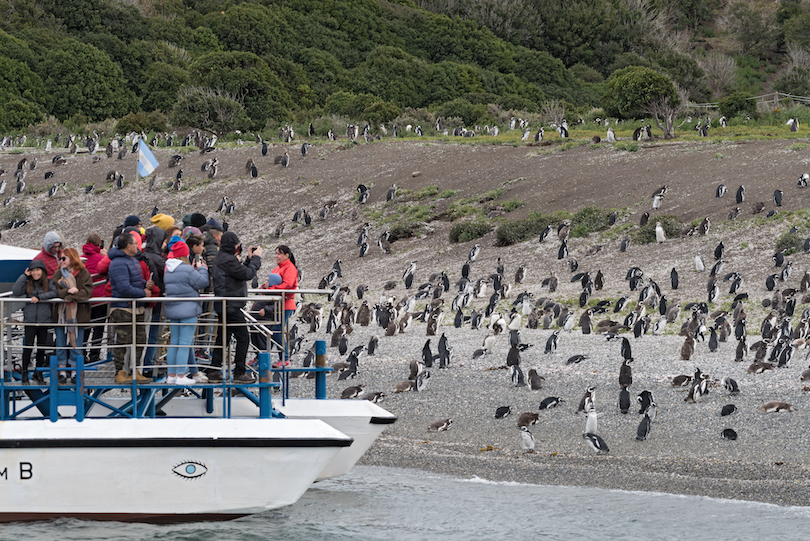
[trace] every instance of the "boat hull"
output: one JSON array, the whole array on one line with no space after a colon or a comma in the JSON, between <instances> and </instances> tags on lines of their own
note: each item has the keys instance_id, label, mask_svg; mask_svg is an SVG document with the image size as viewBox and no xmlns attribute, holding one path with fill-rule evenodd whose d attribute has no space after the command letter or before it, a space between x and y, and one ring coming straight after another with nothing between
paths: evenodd
<instances>
[{"instance_id":1,"label":"boat hull","mask_svg":"<svg viewBox=\"0 0 810 541\"><path fill-rule=\"evenodd\" d=\"M5 488L0 494L0 521L36 520L61 517L153 522L174 522L192 520L226 520L288 505L297 501L341 448L350 444L351 439L322 422L284 419L89 419L80 423L72 420L48 421L0 421L0 482Z\"/></svg>"}]
</instances>

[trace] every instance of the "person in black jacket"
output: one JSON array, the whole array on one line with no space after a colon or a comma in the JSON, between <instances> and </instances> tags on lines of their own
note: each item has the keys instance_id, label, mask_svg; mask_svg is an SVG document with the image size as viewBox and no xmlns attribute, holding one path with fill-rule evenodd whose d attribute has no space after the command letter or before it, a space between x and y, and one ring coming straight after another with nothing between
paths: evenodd
<instances>
[{"instance_id":1,"label":"person in black jacket","mask_svg":"<svg viewBox=\"0 0 810 541\"><path fill-rule=\"evenodd\" d=\"M241 241L234 232L226 232L222 235L219 249L212 266L214 294L221 297L247 297L247 282L253 279L261 266L262 247L249 247L245 262L240 262L239 257L242 251ZM221 371L223 355L223 337L225 344L230 344L231 336L236 338L235 366L233 374L235 383L251 383L255 380L251 375L246 373L246 359L250 338L245 319L241 310L247 303L243 300L228 300L223 314L221 301L214 302L214 308L220 321L225 317L226 329L224 338L221 326L218 326L212 358L212 367L208 373L209 380L214 382L223 380Z\"/></svg>"}]
</instances>

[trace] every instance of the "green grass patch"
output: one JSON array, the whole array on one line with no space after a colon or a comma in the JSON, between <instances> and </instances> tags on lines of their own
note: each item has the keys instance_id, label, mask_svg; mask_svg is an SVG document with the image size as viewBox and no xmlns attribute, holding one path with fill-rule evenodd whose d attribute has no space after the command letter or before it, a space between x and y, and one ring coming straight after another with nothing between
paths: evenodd
<instances>
[{"instance_id":1,"label":"green grass patch","mask_svg":"<svg viewBox=\"0 0 810 541\"><path fill-rule=\"evenodd\" d=\"M503 202L503 207L506 212L511 212L524 205L525 201L520 200L516 199L511 199Z\"/></svg>"},{"instance_id":2,"label":"green grass patch","mask_svg":"<svg viewBox=\"0 0 810 541\"><path fill-rule=\"evenodd\" d=\"M476 199L478 203L483 203L494 200L502 196L506 191L506 190L502 188L497 188L499 189L490 190L479 196Z\"/></svg>"},{"instance_id":3,"label":"green grass patch","mask_svg":"<svg viewBox=\"0 0 810 541\"><path fill-rule=\"evenodd\" d=\"M683 227L683 224L677 216L671 215L663 215L656 218L660 221L665 231L667 238L680 238ZM633 243L644 244L656 242L656 236L655 231L656 225L655 221L651 220L647 225L638 229L632 236Z\"/></svg>"},{"instance_id":4,"label":"green grass patch","mask_svg":"<svg viewBox=\"0 0 810 541\"><path fill-rule=\"evenodd\" d=\"M477 220L459 222L454 224L451 228L449 234L449 239L451 243L458 243L470 241L481 237L487 234L492 230L492 226L488 221L481 219L475 219Z\"/></svg>"},{"instance_id":5,"label":"green grass patch","mask_svg":"<svg viewBox=\"0 0 810 541\"><path fill-rule=\"evenodd\" d=\"M620 141L613 143L613 149L617 151L623 151L634 152L639 150L639 146L638 142L632 141Z\"/></svg>"},{"instance_id":6,"label":"green grass patch","mask_svg":"<svg viewBox=\"0 0 810 541\"><path fill-rule=\"evenodd\" d=\"M807 143L794 143L787 148L787 150L796 152L800 151L805 150L809 147L810 147Z\"/></svg>"},{"instance_id":7,"label":"green grass patch","mask_svg":"<svg viewBox=\"0 0 810 541\"><path fill-rule=\"evenodd\" d=\"M582 208L573 215L571 222L570 236L575 237L584 237L593 232L604 231L610 227L609 218L613 210L611 209L603 209L595 205Z\"/></svg>"},{"instance_id":8,"label":"green grass patch","mask_svg":"<svg viewBox=\"0 0 810 541\"><path fill-rule=\"evenodd\" d=\"M389 228L390 236L389 240L393 242L397 240L419 236L423 228L423 223L416 221L401 221Z\"/></svg>"},{"instance_id":9,"label":"green grass patch","mask_svg":"<svg viewBox=\"0 0 810 541\"><path fill-rule=\"evenodd\" d=\"M456 195L459 193L459 190L448 189L440 192L436 195L437 200L438 199L447 199Z\"/></svg>"},{"instance_id":10,"label":"green grass patch","mask_svg":"<svg viewBox=\"0 0 810 541\"><path fill-rule=\"evenodd\" d=\"M398 199L402 201L418 201L434 197L440 193L441 191L439 187L435 185L429 185L417 190L412 190L404 189L399 191L398 195Z\"/></svg>"},{"instance_id":11,"label":"green grass patch","mask_svg":"<svg viewBox=\"0 0 810 541\"><path fill-rule=\"evenodd\" d=\"M552 214L542 214L536 211L531 213L526 217L522 219L504 222L496 229L496 246L507 246L522 242L540 234L549 225L557 225L564 220L571 218L571 214L564 211L559 211Z\"/></svg>"}]
</instances>

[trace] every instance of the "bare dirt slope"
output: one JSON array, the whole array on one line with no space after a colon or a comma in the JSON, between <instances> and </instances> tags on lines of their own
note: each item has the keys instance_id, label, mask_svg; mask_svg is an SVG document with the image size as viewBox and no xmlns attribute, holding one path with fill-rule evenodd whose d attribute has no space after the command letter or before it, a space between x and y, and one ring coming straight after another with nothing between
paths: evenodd
<instances>
[{"instance_id":1,"label":"bare dirt slope","mask_svg":"<svg viewBox=\"0 0 810 541\"><path fill-rule=\"evenodd\" d=\"M473 242L452 245L448 240L449 221L433 220L422 237L395 241L393 254L385 255L375 245L361 261L355 242L363 222L370 221L372 242L413 204L432 206L438 215L452 202L502 187L504 193L494 202L518 199L526 204L499 219L516 219L534 211L577 210L588 205L627 210L615 230L569 241L570 252L585 270L602 269L606 277L605 295L615 296L628 288L623 280L627 267L637 264L661 284L668 283L669 271L674 265L681 273L680 299L704 300L706 275L692 272L694 254L701 251L710 266L712 250L721 239L726 244L727 271L743 271L752 297L765 297L764 278L773 271L774 239L795 224L806 234L806 216L786 213L810 207L810 190L796 188L796 179L810 168L810 149L795 140L712 142L651 142L634 152L618 151L607 145L584 145L565 150L555 146L469 144L411 139L361 144L319 142L302 158L299 144L272 146L266 157L257 143L222 149L204 156L188 148L155 149L159 161L157 191L148 191L149 178L134 182L137 158L130 153L122 160L104 158L94 165L87 154L67 155L67 164L58 168L48 163L56 153L21 149L0 154L9 184L6 195L14 191L12 173L21 157L37 157L40 165L25 178L30 193L20 194L2 211L6 217L17 204L28 208L30 223L21 228L3 231L3 242L36 248L47 230L61 230L69 243L80 247L87 233L94 230L107 239L128 213L138 213L146 222L154 207L177 218L195 211L227 221L245 242L270 247L282 242L293 248L308 287L314 287L336 259L342 259L346 285L367 283L375 293L386 280L398 279L410 261L418 261L417 284L441 269L456 278ZM560 273L564 299L578 294L578 288L567 284L568 267L556 258L558 242L539 244L535 240L504 248L494 247L494 232L478 240L484 248L473 272L477 276L492 273L497 257L502 257L509 277L520 263L529 267L523 288L540 292L540 281L552 270ZM631 245L626 254L618 251L620 237L632 230L643 212L677 215L685 223L708 215L714 224L708 236L669 239L664 245ZM443 200L435 197L415 203L385 202L386 191L392 184L414 192L431 185L458 193ZM751 205L761 200L771 210L774 189L784 190L784 203L777 218L753 220ZM165 187L179 168L167 168L168 156L183 153L184 186L178 193ZM739 185L747 186L741 215L734 223L726 220L734 204L734 193ZM221 161L218 176L210 182L199 168L204 160L215 157ZM660 211L650 211L651 193L665 183L670 187ZM103 179L111 169L124 173L128 185L118 191ZM294 211L305 207L314 218L309 228L290 222ZM228 217L214 212L223 195L236 202L235 212ZM362 207L356 201L356 186L361 183L371 187L370 200ZM794 281L800 277L808 256L794 254ZM260 177L251 180L244 167L249 157L256 161ZM338 202L325 220L318 219L317 211L328 201ZM287 149L292 161L287 169L271 163ZM718 184L725 183L730 193L720 200L713 197ZM50 199L46 191L54 182L67 183ZM594 244L605 246L597 255L586 257L585 251ZM280 241L271 236L281 222L287 223ZM95 193L86 196L83 186L95 184ZM46 171L54 171L53 179L44 180Z\"/></svg>"}]
</instances>

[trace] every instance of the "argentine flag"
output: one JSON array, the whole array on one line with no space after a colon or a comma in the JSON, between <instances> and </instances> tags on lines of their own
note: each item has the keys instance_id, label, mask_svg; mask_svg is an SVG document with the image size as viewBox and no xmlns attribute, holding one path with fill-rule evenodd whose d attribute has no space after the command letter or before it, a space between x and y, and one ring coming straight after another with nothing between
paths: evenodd
<instances>
[{"instance_id":1,"label":"argentine flag","mask_svg":"<svg viewBox=\"0 0 810 541\"><path fill-rule=\"evenodd\" d=\"M158 167L158 162L153 154L142 139L139 139L138 147L139 151L138 173L141 177L145 177L152 173Z\"/></svg>"}]
</instances>

